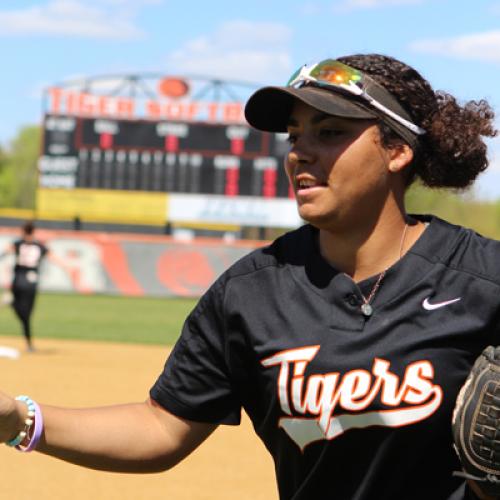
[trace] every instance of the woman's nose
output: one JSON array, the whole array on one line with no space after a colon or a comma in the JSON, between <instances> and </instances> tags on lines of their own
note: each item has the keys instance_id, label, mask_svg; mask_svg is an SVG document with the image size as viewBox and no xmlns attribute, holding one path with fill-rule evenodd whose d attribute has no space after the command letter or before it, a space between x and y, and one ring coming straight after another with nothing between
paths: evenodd
<instances>
[{"instance_id":1,"label":"woman's nose","mask_svg":"<svg viewBox=\"0 0 500 500\"><path fill-rule=\"evenodd\" d=\"M288 154L288 162L291 164L306 164L311 162L314 156L314 150L308 145L303 141L297 141L290 150Z\"/></svg>"}]
</instances>

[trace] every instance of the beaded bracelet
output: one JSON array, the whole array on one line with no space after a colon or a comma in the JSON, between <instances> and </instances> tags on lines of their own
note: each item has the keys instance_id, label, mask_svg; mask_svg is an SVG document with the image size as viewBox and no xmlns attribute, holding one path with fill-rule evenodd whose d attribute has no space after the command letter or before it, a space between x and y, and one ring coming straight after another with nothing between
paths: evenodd
<instances>
[{"instance_id":1,"label":"beaded bracelet","mask_svg":"<svg viewBox=\"0 0 500 500\"><path fill-rule=\"evenodd\" d=\"M44 426L43 418L41 410L38 404L34 401L31 400L35 408L35 414L34 429L29 441L25 446L21 445L16 446L16 450L23 452L30 452L34 450L38 444L41 438Z\"/></svg>"},{"instance_id":2,"label":"beaded bracelet","mask_svg":"<svg viewBox=\"0 0 500 500\"><path fill-rule=\"evenodd\" d=\"M43 420L41 411L37 403L27 396L22 395L15 398L15 399L26 404L28 408L28 413L24 423L24 427L15 438L5 443L9 446L14 447L18 450L24 452L29 452L34 450L40 439L43 429ZM21 444L30 433L33 423L34 425L34 430L26 446L22 446Z\"/></svg>"}]
</instances>

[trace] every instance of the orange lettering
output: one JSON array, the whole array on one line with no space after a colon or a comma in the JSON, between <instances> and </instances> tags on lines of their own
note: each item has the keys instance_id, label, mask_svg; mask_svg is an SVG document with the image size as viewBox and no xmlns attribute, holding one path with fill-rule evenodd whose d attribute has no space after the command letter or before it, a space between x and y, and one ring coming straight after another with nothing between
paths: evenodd
<instances>
[{"instance_id":1,"label":"orange lettering","mask_svg":"<svg viewBox=\"0 0 500 500\"><path fill-rule=\"evenodd\" d=\"M67 102L66 107L68 113L71 114L79 114L79 94L77 94L73 92L69 92L67 93L66 104Z\"/></svg>"},{"instance_id":2,"label":"orange lettering","mask_svg":"<svg viewBox=\"0 0 500 500\"><path fill-rule=\"evenodd\" d=\"M59 113L63 111L61 110L63 93L62 89L54 87L55 88L49 88L48 91L49 96L50 100L50 107L49 111L53 113Z\"/></svg>"},{"instance_id":3,"label":"orange lettering","mask_svg":"<svg viewBox=\"0 0 500 500\"><path fill-rule=\"evenodd\" d=\"M134 102L132 99L124 98L120 98L116 100L116 114L123 117L132 118L134 115Z\"/></svg>"},{"instance_id":4,"label":"orange lettering","mask_svg":"<svg viewBox=\"0 0 500 500\"><path fill-rule=\"evenodd\" d=\"M146 114L149 118L153 118L157 119L160 118L161 114L161 109L160 105L157 101L149 100L145 102L145 110Z\"/></svg>"},{"instance_id":5,"label":"orange lettering","mask_svg":"<svg viewBox=\"0 0 500 500\"><path fill-rule=\"evenodd\" d=\"M240 122L244 121L243 109L240 103L226 103L223 108L223 118L225 122Z\"/></svg>"},{"instance_id":6,"label":"orange lettering","mask_svg":"<svg viewBox=\"0 0 500 500\"><path fill-rule=\"evenodd\" d=\"M216 121L219 107L220 106L216 103L208 103L207 107L208 115L207 117L208 121Z\"/></svg>"},{"instance_id":7,"label":"orange lettering","mask_svg":"<svg viewBox=\"0 0 500 500\"><path fill-rule=\"evenodd\" d=\"M186 119L193 120L196 118L199 112L199 104L195 102L191 103L190 102L187 106L186 115Z\"/></svg>"},{"instance_id":8,"label":"orange lettering","mask_svg":"<svg viewBox=\"0 0 500 500\"><path fill-rule=\"evenodd\" d=\"M86 93L78 94L78 106L80 114L92 115L95 111L96 108L95 103L96 98L92 95Z\"/></svg>"}]
</instances>

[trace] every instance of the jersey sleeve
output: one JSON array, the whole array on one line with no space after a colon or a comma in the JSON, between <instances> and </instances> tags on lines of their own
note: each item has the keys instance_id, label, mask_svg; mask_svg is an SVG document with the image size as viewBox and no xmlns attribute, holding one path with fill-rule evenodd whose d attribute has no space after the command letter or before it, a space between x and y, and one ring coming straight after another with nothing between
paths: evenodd
<instances>
[{"instance_id":1,"label":"jersey sleeve","mask_svg":"<svg viewBox=\"0 0 500 500\"><path fill-rule=\"evenodd\" d=\"M48 247L43 243L40 243L41 257L42 258L46 256L49 251Z\"/></svg>"},{"instance_id":2,"label":"jersey sleeve","mask_svg":"<svg viewBox=\"0 0 500 500\"><path fill-rule=\"evenodd\" d=\"M232 382L228 362L225 322L223 308L223 284L219 281L201 298L197 306L185 321L181 335L167 360L163 371L150 391L150 396L168 411L179 417L195 421L211 423L235 425L240 423L241 405Z\"/></svg>"}]
</instances>

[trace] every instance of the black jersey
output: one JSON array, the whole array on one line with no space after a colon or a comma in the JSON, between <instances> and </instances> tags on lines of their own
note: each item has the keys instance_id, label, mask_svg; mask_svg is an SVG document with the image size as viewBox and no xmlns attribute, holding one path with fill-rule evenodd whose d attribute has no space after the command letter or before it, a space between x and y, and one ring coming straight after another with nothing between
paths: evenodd
<instances>
[{"instance_id":1,"label":"black jersey","mask_svg":"<svg viewBox=\"0 0 500 500\"><path fill-rule=\"evenodd\" d=\"M31 240L19 239L14 242L15 259L13 287L18 288L24 288L28 289L37 287L38 282L38 275L40 262L47 252L46 246L36 240Z\"/></svg>"},{"instance_id":2,"label":"black jersey","mask_svg":"<svg viewBox=\"0 0 500 500\"><path fill-rule=\"evenodd\" d=\"M465 483L451 474L461 468L452 447L451 416L457 394L475 359L487 344L498 344L500 303L500 243L433 217L421 217L430 223L415 245L395 265L389 268L373 301L373 315L367 318L361 313L362 293L367 297L377 277L355 284L349 276L332 268L319 254L318 231L307 225L276 240L271 246L253 252L226 271L203 297L187 319L181 335L150 395L173 414L195 421L232 424L239 423L241 407L245 409L274 460L281 499L389 500L416 499L454 500L467 498Z\"/></svg>"}]
</instances>

